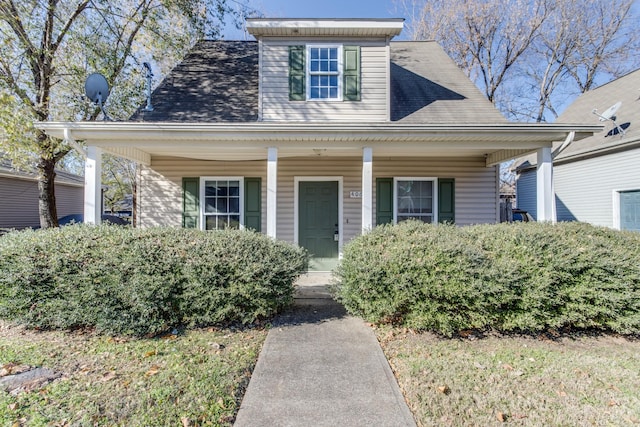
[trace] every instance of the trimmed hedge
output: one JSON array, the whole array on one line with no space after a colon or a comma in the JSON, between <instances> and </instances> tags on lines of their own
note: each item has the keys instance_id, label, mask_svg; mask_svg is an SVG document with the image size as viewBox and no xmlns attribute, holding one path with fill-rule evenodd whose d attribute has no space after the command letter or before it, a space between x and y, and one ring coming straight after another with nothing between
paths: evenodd
<instances>
[{"instance_id":1,"label":"trimmed hedge","mask_svg":"<svg viewBox=\"0 0 640 427\"><path fill-rule=\"evenodd\" d=\"M273 315L292 302L295 279L307 269L308 257L304 250L255 232L232 230L216 232L168 228L135 229L127 227L74 225L55 229L10 233L0 238L0 317L17 321L32 327L47 329L63 329L93 327L105 333L142 336L156 334L179 325L200 326L239 322L247 324Z\"/></svg>"},{"instance_id":2,"label":"trimmed hedge","mask_svg":"<svg viewBox=\"0 0 640 427\"><path fill-rule=\"evenodd\" d=\"M339 282L333 289L336 298L352 313L376 323L395 323L421 330L429 330L448 336L465 329L492 329L501 331L531 332L564 328L594 328L626 334L640 334L640 234L612 230L575 222L558 224L532 223L485 225L463 227L440 225L436 226L411 221L392 226L381 226L355 239L345 247L343 260L334 273Z\"/></svg>"}]
</instances>

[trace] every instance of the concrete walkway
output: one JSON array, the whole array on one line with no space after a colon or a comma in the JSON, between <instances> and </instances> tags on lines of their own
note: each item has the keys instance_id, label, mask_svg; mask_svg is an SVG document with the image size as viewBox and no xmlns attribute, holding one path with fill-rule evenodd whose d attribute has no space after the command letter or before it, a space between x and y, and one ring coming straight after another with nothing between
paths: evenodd
<instances>
[{"instance_id":1,"label":"concrete walkway","mask_svg":"<svg viewBox=\"0 0 640 427\"><path fill-rule=\"evenodd\" d=\"M415 426L414 419L405 403L394 376L371 329L360 319L347 315L343 307L332 300L325 286L304 277L299 286L295 307L278 317L268 335L237 416L235 427L256 426L394 426Z\"/></svg>"}]
</instances>

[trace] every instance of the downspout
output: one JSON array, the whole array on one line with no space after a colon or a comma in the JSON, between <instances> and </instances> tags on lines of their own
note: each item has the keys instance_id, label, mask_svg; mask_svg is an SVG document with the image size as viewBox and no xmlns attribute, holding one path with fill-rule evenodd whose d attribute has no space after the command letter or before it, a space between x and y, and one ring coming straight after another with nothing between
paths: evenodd
<instances>
[{"instance_id":1,"label":"downspout","mask_svg":"<svg viewBox=\"0 0 640 427\"><path fill-rule=\"evenodd\" d=\"M69 128L64 128L63 131L63 142L69 145L77 151L86 159L87 155L87 151L79 144L78 144L72 136Z\"/></svg>"},{"instance_id":2,"label":"downspout","mask_svg":"<svg viewBox=\"0 0 640 427\"><path fill-rule=\"evenodd\" d=\"M575 135L575 131L571 131L567 136L564 142L557 148L552 152L552 159L555 159L557 155L558 155L563 151L574 141Z\"/></svg>"}]
</instances>

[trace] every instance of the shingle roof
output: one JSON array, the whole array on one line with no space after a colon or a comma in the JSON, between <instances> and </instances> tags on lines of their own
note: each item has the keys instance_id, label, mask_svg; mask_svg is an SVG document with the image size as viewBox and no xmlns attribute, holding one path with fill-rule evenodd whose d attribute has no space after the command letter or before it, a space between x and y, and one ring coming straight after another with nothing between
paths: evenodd
<instances>
[{"instance_id":1,"label":"shingle roof","mask_svg":"<svg viewBox=\"0 0 640 427\"><path fill-rule=\"evenodd\" d=\"M506 119L487 99L435 41L422 41L418 42L391 42L391 120L412 123L496 124L507 123Z\"/></svg>"},{"instance_id":2,"label":"shingle roof","mask_svg":"<svg viewBox=\"0 0 640 427\"><path fill-rule=\"evenodd\" d=\"M131 117L131 121L202 122L244 122L257 121L258 115L258 43L251 41L200 41L192 49L182 62L175 67L152 93L152 102L154 110L150 112L144 111L144 106L140 107Z\"/></svg>"},{"instance_id":3,"label":"shingle roof","mask_svg":"<svg viewBox=\"0 0 640 427\"><path fill-rule=\"evenodd\" d=\"M152 94L153 111L147 113L142 105L131 117L132 121L161 122L253 122L258 120L258 43L251 41L202 41L197 43L180 64L174 68ZM497 124L508 122L453 62L436 42L391 42L391 121L414 123Z\"/></svg>"},{"instance_id":4,"label":"shingle roof","mask_svg":"<svg viewBox=\"0 0 640 427\"><path fill-rule=\"evenodd\" d=\"M556 161L567 160L585 155L595 155L613 150L633 148L640 143L640 69L628 74L581 95L559 116L556 122L571 124L585 124L604 125L604 131L587 138L574 142L556 156ZM617 125L626 128L624 136L617 131L612 121L601 121L599 117L593 113L594 108L600 113L620 101L622 105L615 115ZM532 155L516 160L516 167L529 167L536 164L536 156ZM555 148L562 143L555 143Z\"/></svg>"}]
</instances>

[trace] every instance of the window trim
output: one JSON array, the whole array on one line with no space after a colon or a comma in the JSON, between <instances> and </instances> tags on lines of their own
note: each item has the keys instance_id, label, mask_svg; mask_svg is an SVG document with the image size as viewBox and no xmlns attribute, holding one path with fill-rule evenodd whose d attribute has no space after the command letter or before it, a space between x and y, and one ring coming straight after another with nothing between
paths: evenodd
<instances>
[{"instance_id":1,"label":"window trim","mask_svg":"<svg viewBox=\"0 0 640 427\"><path fill-rule=\"evenodd\" d=\"M401 181L421 181L425 182L428 181L432 183L432 220L431 224L438 224L438 177L393 177L393 223L398 225L398 197L399 193L398 188L398 183Z\"/></svg>"},{"instance_id":2,"label":"window trim","mask_svg":"<svg viewBox=\"0 0 640 427\"><path fill-rule=\"evenodd\" d=\"M200 199L200 211L199 215L200 221L200 229L206 231L206 216L213 216L205 213L206 199L206 181L239 181L239 208L240 224L239 229L245 229L244 204L244 176L200 176L200 187L199 191Z\"/></svg>"},{"instance_id":3,"label":"window trim","mask_svg":"<svg viewBox=\"0 0 640 427\"><path fill-rule=\"evenodd\" d=\"M335 102L342 102L344 97L343 91L344 81L344 71L343 44L306 44L305 69L305 81L306 101ZM311 72L311 48L337 48L337 53L338 69L337 73L327 72ZM337 93L339 95L335 98L311 98L311 75L336 75L338 84L337 87Z\"/></svg>"}]
</instances>

